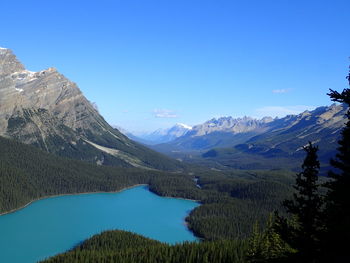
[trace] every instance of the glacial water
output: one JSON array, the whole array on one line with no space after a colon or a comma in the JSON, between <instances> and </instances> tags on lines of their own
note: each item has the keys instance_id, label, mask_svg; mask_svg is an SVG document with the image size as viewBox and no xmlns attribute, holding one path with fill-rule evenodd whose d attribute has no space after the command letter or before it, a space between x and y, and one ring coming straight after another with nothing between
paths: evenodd
<instances>
[{"instance_id":1,"label":"glacial water","mask_svg":"<svg viewBox=\"0 0 350 263\"><path fill-rule=\"evenodd\" d=\"M155 239L173 244L179 242L197 240L185 226L184 219L191 210L198 206L198 203L187 200L160 197L150 192L146 186L139 186L117 193L104 193L73 195L48 198L34 202L28 206L13 213L0 216L0 263L33 263L51 256L68 250L93 235L105 230L117 229L131 231Z\"/></svg>"}]
</instances>

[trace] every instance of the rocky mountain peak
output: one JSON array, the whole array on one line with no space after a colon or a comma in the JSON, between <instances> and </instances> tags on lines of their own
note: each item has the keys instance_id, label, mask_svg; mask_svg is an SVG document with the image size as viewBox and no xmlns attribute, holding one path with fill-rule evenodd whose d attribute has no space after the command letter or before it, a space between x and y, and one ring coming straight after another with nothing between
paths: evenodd
<instances>
[{"instance_id":1,"label":"rocky mountain peak","mask_svg":"<svg viewBox=\"0 0 350 263\"><path fill-rule=\"evenodd\" d=\"M188 125L181 123L176 123L174 127L177 127L190 130L192 129L192 127Z\"/></svg>"},{"instance_id":2,"label":"rocky mountain peak","mask_svg":"<svg viewBox=\"0 0 350 263\"><path fill-rule=\"evenodd\" d=\"M188 135L195 136L201 136L215 132L224 132L237 133L248 132L264 126L267 123L271 122L274 119L267 117L261 120L255 119L251 117L246 116L239 118L234 118L231 116L226 117L214 118L202 124L194 126L192 130Z\"/></svg>"},{"instance_id":3,"label":"rocky mountain peak","mask_svg":"<svg viewBox=\"0 0 350 263\"><path fill-rule=\"evenodd\" d=\"M163 129L157 129L157 130L153 132L140 135L139 134L139 138L135 137L133 138L136 140L143 143L151 145L162 143L164 143L172 141L188 133L192 128L191 126L181 123L176 123L175 125L169 128Z\"/></svg>"},{"instance_id":4,"label":"rocky mountain peak","mask_svg":"<svg viewBox=\"0 0 350 263\"><path fill-rule=\"evenodd\" d=\"M321 107L316 109L315 111L322 108L322 110L319 110L317 116L318 120L316 121L319 123L328 123L328 125L333 125L338 122L338 124L341 124L343 119L344 112L346 108L346 106L342 104L335 104L335 103L327 107Z\"/></svg>"},{"instance_id":5,"label":"rocky mountain peak","mask_svg":"<svg viewBox=\"0 0 350 263\"><path fill-rule=\"evenodd\" d=\"M65 137L61 134L63 130L57 129L57 126L63 125L74 131L88 129L94 123L96 118L101 118L95 113L93 108L80 91L76 84L67 79L54 68L50 68L37 72L27 70L19 61L10 49L0 48L0 135L12 137L20 137L25 143L31 143L37 139L32 138L40 134L40 140L45 141L47 137L55 135ZM17 126L16 130L13 126Z\"/></svg>"},{"instance_id":6,"label":"rocky mountain peak","mask_svg":"<svg viewBox=\"0 0 350 263\"><path fill-rule=\"evenodd\" d=\"M261 120L262 122L267 123L271 122L275 119L274 118L270 117L263 117Z\"/></svg>"},{"instance_id":7,"label":"rocky mountain peak","mask_svg":"<svg viewBox=\"0 0 350 263\"><path fill-rule=\"evenodd\" d=\"M0 78L7 75L24 70L25 69L23 65L18 61L16 57L10 49L2 48L0 48Z\"/></svg>"},{"instance_id":8,"label":"rocky mountain peak","mask_svg":"<svg viewBox=\"0 0 350 263\"><path fill-rule=\"evenodd\" d=\"M9 49L1 47L0 48L0 55L3 53L7 52L8 50L9 52Z\"/></svg>"},{"instance_id":9,"label":"rocky mountain peak","mask_svg":"<svg viewBox=\"0 0 350 263\"><path fill-rule=\"evenodd\" d=\"M67 79L54 68L50 68L37 72L33 72L25 69L10 50L6 49L0 56L0 88L0 133L4 133L7 128L7 119L11 116L17 113L23 109L44 109L50 111L58 118L62 119L63 123L74 130L78 128L85 128L87 118L82 118L81 114L87 110L91 113L95 111L91 104L84 97L76 84Z\"/></svg>"}]
</instances>

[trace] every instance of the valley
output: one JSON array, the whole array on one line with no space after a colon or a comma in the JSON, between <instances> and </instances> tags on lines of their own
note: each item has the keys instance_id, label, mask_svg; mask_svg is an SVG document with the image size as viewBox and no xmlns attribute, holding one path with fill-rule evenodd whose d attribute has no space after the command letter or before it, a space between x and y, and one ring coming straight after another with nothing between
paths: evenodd
<instances>
[{"instance_id":1,"label":"valley","mask_svg":"<svg viewBox=\"0 0 350 263\"><path fill-rule=\"evenodd\" d=\"M326 175L330 168L329 159L336 154L338 141L342 135L348 108L344 102L281 118L265 117L261 119L222 117L192 127L178 124L172 128L151 134L147 140L136 142L106 122L91 102L87 100L75 83L69 80L53 68L37 72L27 71L10 49L0 48L0 213L11 212L35 200L43 199L17 212L0 217L0 222L22 211L28 211L40 203L50 200L45 198L59 195L93 193L109 196L116 191L142 184L148 186L147 196L139 195L135 200L146 200L150 194L157 201L161 197L169 197L168 202L176 198L196 200L199 206L190 201L180 200L193 205L187 208L187 214L180 211L175 214L162 208L153 210L143 207L134 207L129 219L139 219L148 214L153 214L158 218L170 216L166 221L182 218L182 230L195 235L175 240L179 241L199 239L199 243L185 243L181 245L167 245L158 241L173 243L177 232L166 231L165 238L147 234L141 221L133 228L108 224L86 232L75 239L61 249L54 250L45 256L52 256L56 253L72 250L52 258L47 262L66 262L83 254L82 258L95 262L96 257L125 257L126 262L134 262L136 253L144 253L149 260L154 260L154 255L158 253L177 262L183 257L199 260L194 254L209 250L207 257L216 258L209 262L228 260L235 262L244 262L256 224L259 231L266 231L270 215L278 210L283 216L288 212L282 206L283 201L292 198L295 193L295 173L301 171L300 167L305 155L304 147L310 142L319 145L320 175ZM108 231L84 241L92 235L115 228L132 231L158 240L153 240L120 231ZM111 217L104 210L84 216L98 223L97 216ZM131 242L123 244L130 248L115 249L122 244L114 242L122 237ZM13 242L6 260L18 249ZM124 216L116 213L121 209L115 206L113 217L120 219ZM61 241L59 237L49 234L47 240ZM140 241L146 247L139 250L133 246ZM40 227L33 231L29 236L41 235ZM0 250L6 246L6 235L0 244ZM325 177L319 177L320 184L330 181ZM42 208L33 213L39 216L47 208ZM89 205L81 204L75 210L83 209ZM156 223L154 230L162 232ZM15 236L25 237L20 231ZM122 205L128 206L128 202L123 200ZM106 240L103 246L98 240ZM75 214L71 216L76 219L79 215ZM44 258L35 258L33 262ZM150 217L150 222L157 222ZM100 202L98 207L103 208Z\"/></svg>"}]
</instances>

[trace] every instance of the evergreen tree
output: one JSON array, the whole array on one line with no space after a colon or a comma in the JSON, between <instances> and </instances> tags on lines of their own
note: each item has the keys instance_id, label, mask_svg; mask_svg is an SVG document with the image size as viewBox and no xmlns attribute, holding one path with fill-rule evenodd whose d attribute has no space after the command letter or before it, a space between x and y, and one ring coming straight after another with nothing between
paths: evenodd
<instances>
[{"instance_id":1,"label":"evergreen tree","mask_svg":"<svg viewBox=\"0 0 350 263\"><path fill-rule=\"evenodd\" d=\"M293 200L286 200L282 203L288 213L292 215L291 221L283 217L277 216L275 227L277 231L286 242L293 248L297 250L296 259L299 262L318 262L317 260L320 248L319 240L320 226L320 218L322 203L322 199L318 192L318 185L317 183L320 164L317 156L318 146L313 146L310 141L309 146L303 147L307 154L302 166L303 171L297 175L295 187L296 191L293 196Z\"/></svg>"},{"instance_id":2,"label":"evergreen tree","mask_svg":"<svg viewBox=\"0 0 350 263\"><path fill-rule=\"evenodd\" d=\"M349 252L347 251L350 241L350 198L349 194L350 188L350 109L348 109L346 116L348 120L345 127L342 131L341 138L338 142L339 143L338 152L335 158L331 160L331 164L335 169L329 172L330 182L324 185L329 189L326 196L326 208L325 212L326 224L326 234L324 238L325 246L323 250L325 253L324 257L327 261L338 262L350 262ZM343 103L348 107L350 106L350 89L346 88L340 93L333 90L328 94L333 101ZM350 87L350 69L347 78Z\"/></svg>"},{"instance_id":3,"label":"evergreen tree","mask_svg":"<svg viewBox=\"0 0 350 263\"><path fill-rule=\"evenodd\" d=\"M260 231L258 222L255 222L254 226L253 224L253 230L249 239L248 240L248 245L247 256L248 262L258 262L263 260L261 259L265 259L263 256L262 247L262 243L263 235Z\"/></svg>"},{"instance_id":4,"label":"evergreen tree","mask_svg":"<svg viewBox=\"0 0 350 263\"><path fill-rule=\"evenodd\" d=\"M280 235L276 231L274 227L274 219L273 215L270 215L268 220L264 231L260 233L258 223L254 223L252 234L248 241L247 259L249 263L266 262L279 262L286 259L286 256L296 253L286 242L282 240Z\"/></svg>"}]
</instances>

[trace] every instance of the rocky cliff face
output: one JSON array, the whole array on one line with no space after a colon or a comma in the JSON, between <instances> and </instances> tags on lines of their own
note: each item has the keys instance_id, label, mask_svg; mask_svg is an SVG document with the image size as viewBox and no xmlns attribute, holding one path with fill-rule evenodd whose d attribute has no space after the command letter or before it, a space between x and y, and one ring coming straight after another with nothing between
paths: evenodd
<instances>
[{"instance_id":1,"label":"rocky cliff face","mask_svg":"<svg viewBox=\"0 0 350 263\"><path fill-rule=\"evenodd\" d=\"M121 164L125 166L151 167L154 165L147 160L148 156L157 155L157 154L131 141L117 130L111 127L84 96L75 83L66 78L53 67L39 72L28 71L17 59L11 50L0 48L0 135L14 138L28 144L33 144L45 150L70 157L103 163L109 162Z\"/></svg>"}]
</instances>

